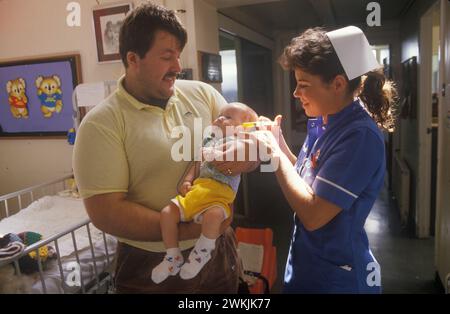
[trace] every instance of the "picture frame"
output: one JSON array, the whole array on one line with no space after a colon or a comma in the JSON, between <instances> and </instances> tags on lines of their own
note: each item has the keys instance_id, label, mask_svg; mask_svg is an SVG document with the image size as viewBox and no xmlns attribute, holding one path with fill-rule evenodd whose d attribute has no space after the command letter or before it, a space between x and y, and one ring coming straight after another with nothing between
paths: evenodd
<instances>
[{"instance_id":1,"label":"picture frame","mask_svg":"<svg viewBox=\"0 0 450 314\"><path fill-rule=\"evenodd\" d=\"M221 55L219 54L210 53L199 51L198 56L199 54L199 66L200 80L207 83L222 83L223 79L222 74Z\"/></svg>"},{"instance_id":2,"label":"picture frame","mask_svg":"<svg viewBox=\"0 0 450 314\"><path fill-rule=\"evenodd\" d=\"M69 129L73 128L73 112L72 95L76 86L82 82L80 57L79 53L19 60L15 61L0 62L0 110L0 138L66 136Z\"/></svg>"},{"instance_id":3,"label":"picture frame","mask_svg":"<svg viewBox=\"0 0 450 314\"><path fill-rule=\"evenodd\" d=\"M179 74L177 78L177 79L188 80L193 80L193 69L191 68L184 68Z\"/></svg>"},{"instance_id":4,"label":"picture frame","mask_svg":"<svg viewBox=\"0 0 450 314\"><path fill-rule=\"evenodd\" d=\"M121 62L121 57L119 51L119 34L120 28L128 12L132 10L133 5L130 1L126 3L117 3L104 6L98 6L93 8L93 21L98 61L100 63Z\"/></svg>"},{"instance_id":5,"label":"picture frame","mask_svg":"<svg viewBox=\"0 0 450 314\"><path fill-rule=\"evenodd\" d=\"M414 56L402 62L402 72L401 107L400 116L404 119L417 119L417 83L418 77L417 62L417 58L418 57Z\"/></svg>"}]
</instances>

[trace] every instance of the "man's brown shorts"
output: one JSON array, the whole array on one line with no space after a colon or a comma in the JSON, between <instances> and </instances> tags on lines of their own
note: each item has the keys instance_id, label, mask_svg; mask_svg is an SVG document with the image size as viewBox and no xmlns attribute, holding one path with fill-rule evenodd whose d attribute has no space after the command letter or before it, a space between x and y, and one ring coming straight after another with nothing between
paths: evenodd
<instances>
[{"instance_id":1,"label":"man's brown shorts","mask_svg":"<svg viewBox=\"0 0 450 314\"><path fill-rule=\"evenodd\" d=\"M150 252L119 242L117 250L118 251L115 284L117 293L230 293L237 293L238 289L241 266L236 249L236 241L233 229L228 227L227 231L216 240L216 247L212 254L212 258L204 267L197 276L189 280L184 280L180 278L179 274L175 276L170 276L160 284L156 284L152 281L151 276L152 269L160 263L165 255L165 253L156 253ZM183 255L186 261L191 249L183 251Z\"/></svg>"}]
</instances>

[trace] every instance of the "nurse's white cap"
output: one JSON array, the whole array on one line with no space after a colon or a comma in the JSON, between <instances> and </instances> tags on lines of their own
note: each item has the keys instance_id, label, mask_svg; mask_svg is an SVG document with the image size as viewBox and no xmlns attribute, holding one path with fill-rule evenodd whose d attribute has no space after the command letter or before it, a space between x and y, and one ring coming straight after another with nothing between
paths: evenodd
<instances>
[{"instance_id":1,"label":"nurse's white cap","mask_svg":"<svg viewBox=\"0 0 450 314\"><path fill-rule=\"evenodd\" d=\"M360 28L353 26L349 26L347 27L328 32L326 34L330 40L337 55L349 80L351 80L375 69L380 67L374 55L367 39L363 32Z\"/></svg>"}]
</instances>

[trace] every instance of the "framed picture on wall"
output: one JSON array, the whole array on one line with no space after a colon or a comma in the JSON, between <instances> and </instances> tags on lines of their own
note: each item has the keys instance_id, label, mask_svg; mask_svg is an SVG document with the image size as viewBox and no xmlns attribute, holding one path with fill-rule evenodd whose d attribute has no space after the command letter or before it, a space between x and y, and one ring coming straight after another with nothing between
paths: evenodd
<instances>
[{"instance_id":1,"label":"framed picture on wall","mask_svg":"<svg viewBox=\"0 0 450 314\"><path fill-rule=\"evenodd\" d=\"M119 34L120 28L127 14L132 8L132 2L112 5L95 7L93 10L93 18L95 35L97 50L98 60L100 63L107 62L120 62L121 60L119 49Z\"/></svg>"},{"instance_id":2,"label":"framed picture on wall","mask_svg":"<svg viewBox=\"0 0 450 314\"><path fill-rule=\"evenodd\" d=\"M0 110L0 137L15 137L20 136L33 137L66 135L69 129L73 127L73 111L72 96L74 89L81 81L80 55L63 55L43 58L20 60L0 63Z\"/></svg>"},{"instance_id":3,"label":"framed picture on wall","mask_svg":"<svg viewBox=\"0 0 450 314\"><path fill-rule=\"evenodd\" d=\"M417 119L417 82L418 78L417 73L417 57L414 56L402 62L402 81L401 104L401 110L400 114L401 118L406 119Z\"/></svg>"},{"instance_id":4,"label":"framed picture on wall","mask_svg":"<svg viewBox=\"0 0 450 314\"><path fill-rule=\"evenodd\" d=\"M187 80L193 80L193 72L192 68L184 68L180 73L178 76L178 79Z\"/></svg>"},{"instance_id":5,"label":"framed picture on wall","mask_svg":"<svg viewBox=\"0 0 450 314\"><path fill-rule=\"evenodd\" d=\"M222 83L222 75L221 54L215 54L203 52L199 52L200 80L207 83Z\"/></svg>"}]
</instances>

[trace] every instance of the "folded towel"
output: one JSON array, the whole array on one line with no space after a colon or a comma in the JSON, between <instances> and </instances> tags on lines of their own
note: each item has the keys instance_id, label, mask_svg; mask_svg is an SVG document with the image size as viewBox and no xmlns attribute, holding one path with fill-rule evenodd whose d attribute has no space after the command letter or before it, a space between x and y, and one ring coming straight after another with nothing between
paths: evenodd
<instances>
[{"instance_id":1,"label":"folded towel","mask_svg":"<svg viewBox=\"0 0 450 314\"><path fill-rule=\"evenodd\" d=\"M20 254L26 247L35 243L42 239L42 235L34 232L27 231L18 234L10 233L0 238L0 260L14 257ZM39 270L39 266L36 251L32 251L18 260L20 271L26 274L30 274ZM51 246L44 245L37 250L40 258L44 264L48 258L56 258L56 251Z\"/></svg>"},{"instance_id":2,"label":"folded towel","mask_svg":"<svg viewBox=\"0 0 450 314\"><path fill-rule=\"evenodd\" d=\"M14 257L18 255L25 249L25 245L22 243L18 241L13 241L15 242L11 242L4 247L0 249L0 260L2 260Z\"/></svg>"}]
</instances>

